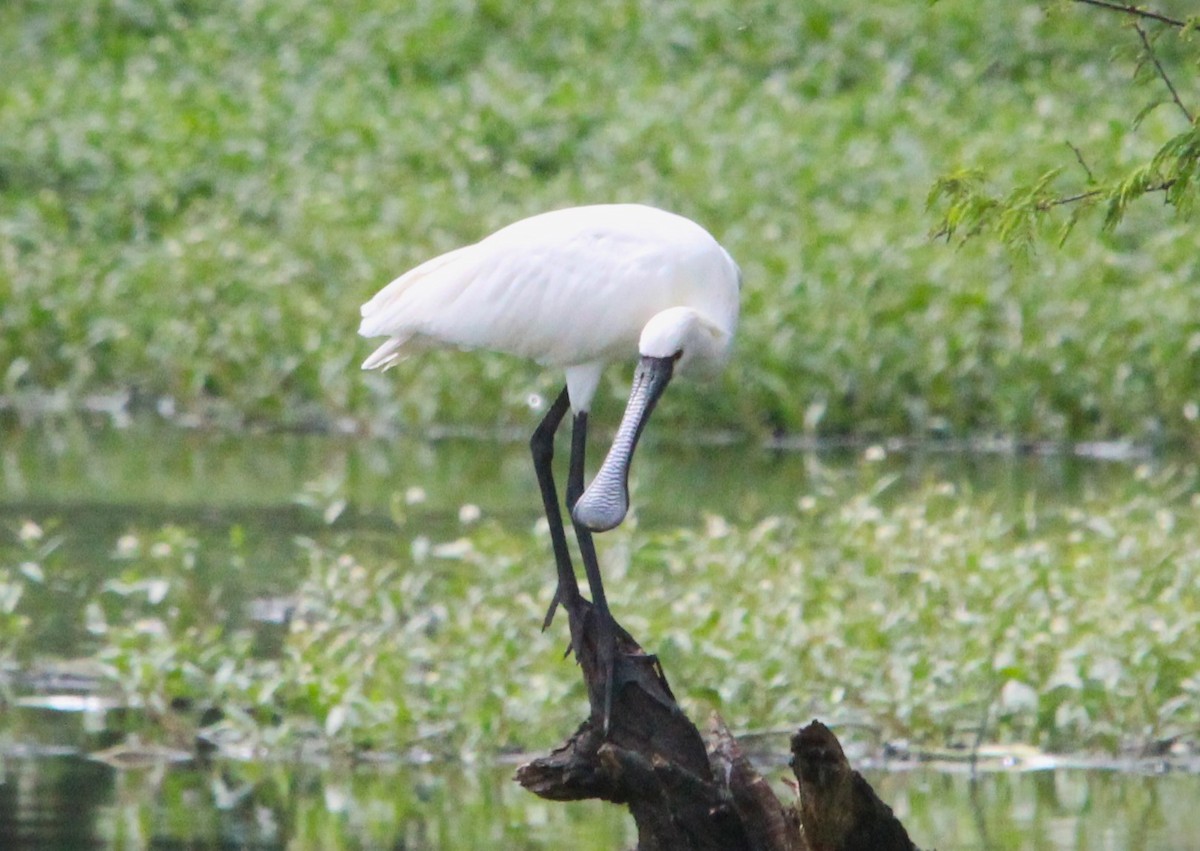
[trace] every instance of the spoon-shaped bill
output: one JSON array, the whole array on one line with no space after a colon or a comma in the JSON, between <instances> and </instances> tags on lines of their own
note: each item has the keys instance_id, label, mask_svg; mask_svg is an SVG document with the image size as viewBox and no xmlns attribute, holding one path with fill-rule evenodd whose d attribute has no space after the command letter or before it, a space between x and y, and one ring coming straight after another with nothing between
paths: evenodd
<instances>
[{"instance_id":1,"label":"spoon-shaped bill","mask_svg":"<svg viewBox=\"0 0 1200 851\"><path fill-rule=\"evenodd\" d=\"M622 522L628 510L628 474L634 451L643 429L658 400L672 377L675 358L643 356L636 370L626 409L615 439L598 473L572 509L572 515L576 522L596 533L614 528Z\"/></svg>"}]
</instances>

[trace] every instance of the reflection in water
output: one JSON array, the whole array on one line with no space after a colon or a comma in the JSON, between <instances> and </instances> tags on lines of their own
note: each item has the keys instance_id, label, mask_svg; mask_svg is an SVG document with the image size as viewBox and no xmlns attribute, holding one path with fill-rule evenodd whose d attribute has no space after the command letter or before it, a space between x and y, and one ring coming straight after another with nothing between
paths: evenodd
<instances>
[{"instance_id":1,"label":"reflection in water","mask_svg":"<svg viewBox=\"0 0 1200 851\"><path fill-rule=\"evenodd\" d=\"M391 526L392 513L408 488L421 491L420 516L450 520L466 502L478 505L485 515L532 523L541 514L526 438L506 443L454 438L432 442L406 438L367 440L328 435L207 433L171 428L155 422L139 422L126 429L88 429L75 422L4 433L0 448L0 512L82 517L92 523L110 512L128 523L178 519L226 526L256 509L289 525L323 526L325 507L344 499L351 510L337 521L345 526ZM1034 488L1044 497L1072 498L1087 488L1112 488L1128 478L1129 464L1090 461L1072 456L942 453L891 454L879 462L863 462L875 453L836 449L819 453L764 450L751 443L715 446L660 445L639 460L631 478L640 522L653 526L694 524L705 511L742 523L795 508L796 500L820 485L827 467L844 477L848 470L859 469L863 483L894 473L904 485L946 479L1006 498L1019 498Z\"/></svg>"},{"instance_id":2,"label":"reflection in water","mask_svg":"<svg viewBox=\"0 0 1200 851\"><path fill-rule=\"evenodd\" d=\"M78 849L95 848L192 848L312 849L316 851L356 848L470 849L526 847L608 849L627 846L632 840L630 827L620 809L593 804L547 804L512 783L510 766L467 771L460 767L414 768L393 765L334 769L290 764L221 764L160 766L121 771L79 756L44 758L6 758L0 776L0 848Z\"/></svg>"},{"instance_id":3,"label":"reflection in water","mask_svg":"<svg viewBox=\"0 0 1200 851\"><path fill-rule=\"evenodd\" d=\"M901 774L868 773L868 779L892 806L921 847L1023 851L1027 849L1183 849L1197 847L1195 838L1200 836L1200 814L1194 804L1200 799L1200 776L1186 773L1146 774L1130 771L1064 769L1018 773L984 773L974 781L965 773L943 773L927 770Z\"/></svg>"},{"instance_id":4,"label":"reflection in water","mask_svg":"<svg viewBox=\"0 0 1200 851\"><path fill-rule=\"evenodd\" d=\"M100 823L111 804L111 778L105 766L72 757L54 757L35 759L16 759L7 756L3 761L0 788L0 848L84 849L96 846L106 832Z\"/></svg>"},{"instance_id":5,"label":"reflection in water","mask_svg":"<svg viewBox=\"0 0 1200 851\"><path fill-rule=\"evenodd\" d=\"M389 848L436 849L531 848L611 849L632 846L637 836L622 808L597 803L565 804L543 802L512 782L512 766L406 766L398 764L334 768L280 763L185 764L120 771L76 755L38 758L6 757L0 775L0 848L84 849L93 847L310 849ZM868 778L922 847L1002 851L1027 849L1186 848L1200 832L1200 776L1183 774L1152 776L1096 770L1070 770L983 774L974 783L967 774L924 769L900 772L868 772Z\"/></svg>"}]
</instances>

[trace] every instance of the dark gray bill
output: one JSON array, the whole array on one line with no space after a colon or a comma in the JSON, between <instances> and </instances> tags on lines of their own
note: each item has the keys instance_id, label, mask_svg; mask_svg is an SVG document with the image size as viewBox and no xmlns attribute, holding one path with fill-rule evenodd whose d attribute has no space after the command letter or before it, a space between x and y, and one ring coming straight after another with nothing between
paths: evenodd
<instances>
[{"instance_id":1,"label":"dark gray bill","mask_svg":"<svg viewBox=\"0 0 1200 851\"><path fill-rule=\"evenodd\" d=\"M628 474L634 451L644 426L673 374L674 358L661 358L644 356L636 369L625 413L613 443L598 473L573 508L572 515L576 522L596 533L614 528L622 522L628 510Z\"/></svg>"}]
</instances>

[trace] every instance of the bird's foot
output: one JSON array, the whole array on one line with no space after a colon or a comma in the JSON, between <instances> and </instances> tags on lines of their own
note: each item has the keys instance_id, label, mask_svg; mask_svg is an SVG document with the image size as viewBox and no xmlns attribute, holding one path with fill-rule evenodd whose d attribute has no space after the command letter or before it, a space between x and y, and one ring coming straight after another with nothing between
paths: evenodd
<instances>
[{"instance_id":1,"label":"bird's foot","mask_svg":"<svg viewBox=\"0 0 1200 851\"><path fill-rule=\"evenodd\" d=\"M555 592L543 621L541 629L543 633L549 628L553 621L557 608L560 603L560 590L557 586Z\"/></svg>"},{"instance_id":2,"label":"bird's foot","mask_svg":"<svg viewBox=\"0 0 1200 851\"><path fill-rule=\"evenodd\" d=\"M556 587L554 595L543 620L542 632L546 631L551 625L560 603L567 612L571 625L571 639L564 653L564 658L574 653L578 660L580 657L580 643L581 635L577 635L578 630L574 626L576 619L580 617L577 613L582 605L586 605L590 611L590 604L581 597L577 587L568 586L564 593L564 584L560 582Z\"/></svg>"},{"instance_id":3,"label":"bird's foot","mask_svg":"<svg viewBox=\"0 0 1200 851\"><path fill-rule=\"evenodd\" d=\"M580 596L575 603L562 603L570 619L572 638L571 648L583 669L591 706L592 720L606 738L613 727L614 709L627 685L636 687L667 708L677 711L677 705L655 656L646 654L628 632L615 621L610 612L599 609Z\"/></svg>"}]
</instances>

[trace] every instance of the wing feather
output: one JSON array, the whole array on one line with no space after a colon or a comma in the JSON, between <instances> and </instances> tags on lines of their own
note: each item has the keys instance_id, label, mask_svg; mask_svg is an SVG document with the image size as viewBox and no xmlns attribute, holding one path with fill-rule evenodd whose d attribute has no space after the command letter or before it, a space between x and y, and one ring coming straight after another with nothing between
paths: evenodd
<instances>
[{"instance_id":1,"label":"wing feather","mask_svg":"<svg viewBox=\"0 0 1200 851\"><path fill-rule=\"evenodd\" d=\"M695 279L717 244L702 228L678 216L638 205L611 205L567 209L539 215L511 224L481 241L429 260L390 283L362 307L361 335L393 337L368 358L363 367L390 366L403 357L405 346L436 343L502 351L554 365L569 366L635 354L640 331L654 314L673 305L692 303L694 288L708 282Z\"/></svg>"}]
</instances>

